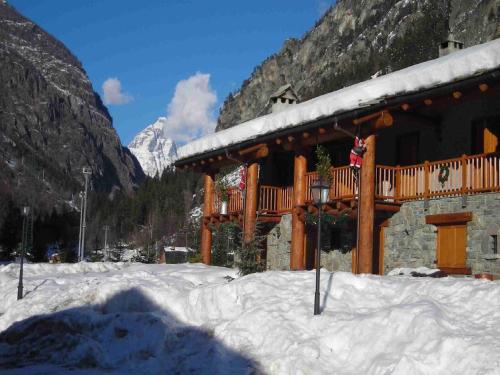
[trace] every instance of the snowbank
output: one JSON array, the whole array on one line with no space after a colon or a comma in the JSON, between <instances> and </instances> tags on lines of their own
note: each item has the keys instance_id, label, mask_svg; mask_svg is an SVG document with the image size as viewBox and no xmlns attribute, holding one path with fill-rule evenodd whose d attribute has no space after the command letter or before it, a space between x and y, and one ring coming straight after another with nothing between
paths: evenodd
<instances>
[{"instance_id":1,"label":"snowbank","mask_svg":"<svg viewBox=\"0 0 500 375\"><path fill-rule=\"evenodd\" d=\"M162 374L169 373L248 374L252 373L291 374L500 374L500 282L447 278L440 279L424 278L362 276L345 273L322 273L321 296L323 311L321 316L313 317L314 272L269 272L238 278L234 270L200 265L151 265L98 263L79 265L27 265L26 270L26 298L16 302L17 265L0 266L0 291L2 300L0 322L0 368L30 366L4 372L15 374L59 373L94 374L100 370L115 374Z\"/></svg>"},{"instance_id":2,"label":"snowbank","mask_svg":"<svg viewBox=\"0 0 500 375\"><path fill-rule=\"evenodd\" d=\"M219 149L283 129L290 128L326 117L379 103L388 98L421 91L468 78L500 68L500 38L490 42L468 48L440 58L419 64L336 91L293 106L289 109L257 118L219 132L201 138L179 148L177 161L210 151Z\"/></svg>"}]
</instances>

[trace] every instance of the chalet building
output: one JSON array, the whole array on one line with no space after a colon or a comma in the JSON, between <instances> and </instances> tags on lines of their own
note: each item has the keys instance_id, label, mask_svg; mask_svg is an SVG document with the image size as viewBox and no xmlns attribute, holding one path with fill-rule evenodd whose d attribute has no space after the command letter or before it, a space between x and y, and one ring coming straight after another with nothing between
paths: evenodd
<instances>
[{"instance_id":1,"label":"chalet building","mask_svg":"<svg viewBox=\"0 0 500 375\"><path fill-rule=\"evenodd\" d=\"M204 173L204 203L201 252L205 263L211 264L211 226L231 220L242 226L245 241L253 239L256 222L275 223L267 237L267 268L299 270L314 268L315 232L307 223L307 217L317 214L309 187L318 178L315 169L315 147L320 144L328 150L333 162L328 202L322 207L329 216L343 219L326 234L322 265L328 269L382 274L395 267L437 267L451 274L489 272L500 278L500 259L497 239L500 231L500 162L498 139L500 132L500 39L466 49L454 40L449 40L442 57L373 79L300 103L291 103L279 110L194 141L180 148L176 167L194 169ZM246 185L244 191L235 186L230 195L227 214L220 214L220 200L214 190L214 176L222 167L239 163L246 168ZM359 135L366 143L361 172L361 185L359 189L348 162L354 134ZM281 101L280 95L295 93L286 89L275 96L276 102Z\"/></svg>"}]
</instances>

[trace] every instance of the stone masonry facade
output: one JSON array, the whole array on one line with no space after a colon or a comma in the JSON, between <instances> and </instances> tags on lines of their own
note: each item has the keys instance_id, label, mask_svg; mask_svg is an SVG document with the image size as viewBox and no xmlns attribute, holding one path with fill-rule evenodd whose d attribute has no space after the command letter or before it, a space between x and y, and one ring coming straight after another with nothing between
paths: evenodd
<instances>
[{"instance_id":1,"label":"stone masonry facade","mask_svg":"<svg viewBox=\"0 0 500 375\"><path fill-rule=\"evenodd\" d=\"M387 274L391 269L402 267L421 267L436 268L437 226L424 223L426 215L472 212L472 221L467 223L467 244L466 251L467 267L471 268L472 274L484 272L493 274L496 278L500 278L500 256L492 253L493 241L491 234L491 228L500 228L500 193L486 193L467 196L465 200L461 197L451 197L428 200L427 210L424 201L415 201L403 203L399 212L391 217L384 233L384 273ZM267 237L267 270L289 270L290 259L291 227L291 215L284 215L280 223L271 230ZM322 253L322 266L331 271L351 271L352 255L350 250L355 243L355 232L346 230L341 231L341 248ZM500 230L496 234L500 236Z\"/></svg>"},{"instance_id":2,"label":"stone masonry facade","mask_svg":"<svg viewBox=\"0 0 500 375\"><path fill-rule=\"evenodd\" d=\"M292 215L288 214L283 216L279 224L274 227L269 233L267 237L267 270L290 270L290 258L291 236L292 229L291 225L292 221ZM330 271L340 271L351 272L352 268L352 255L351 250L355 241L355 235L352 231L342 230L341 233L340 247L337 249L332 249L328 251L322 251L321 256L321 263L324 268Z\"/></svg>"},{"instance_id":3,"label":"stone masonry facade","mask_svg":"<svg viewBox=\"0 0 500 375\"><path fill-rule=\"evenodd\" d=\"M414 201L405 203L401 206L401 210L389 220L389 226L385 229L384 238L384 269L385 273L396 267L418 267L423 266L431 268L436 268L437 226L424 223L426 215L445 214L464 212L472 212L473 217L471 221L467 223L467 244L466 251L467 267L471 268L472 274L484 272L492 273L496 278L500 278L500 257L492 252L492 237L487 231L494 226L500 227L500 193L485 193L467 196L465 200L461 197L453 197L433 199L428 202L428 207L426 211L424 201Z\"/></svg>"}]
</instances>

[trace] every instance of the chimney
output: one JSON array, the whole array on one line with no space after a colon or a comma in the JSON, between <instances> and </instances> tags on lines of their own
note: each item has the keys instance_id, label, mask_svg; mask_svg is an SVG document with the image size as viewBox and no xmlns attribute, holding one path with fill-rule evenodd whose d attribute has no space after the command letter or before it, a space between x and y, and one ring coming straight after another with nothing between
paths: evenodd
<instances>
[{"instance_id":1,"label":"chimney","mask_svg":"<svg viewBox=\"0 0 500 375\"><path fill-rule=\"evenodd\" d=\"M464 47L464 43L458 40L454 37L452 33L449 33L448 38L440 44L439 49L439 57L445 56L452 53L463 49Z\"/></svg>"},{"instance_id":2,"label":"chimney","mask_svg":"<svg viewBox=\"0 0 500 375\"><path fill-rule=\"evenodd\" d=\"M297 104L298 100L298 96L297 95L290 84L286 84L278 89L276 92L271 95L269 100L271 104L272 108L271 107L271 112L278 112L289 107L291 105Z\"/></svg>"},{"instance_id":3,"label":"chimney","mask_svg":"<svg viewBox=\"0 0 500 375\"><path fill-rule=\"evenodd\" d=\"M448 12L446 20L446 28L448 32L447 39L442 42L439 47L439 57L445 56L452 53L460 50L464 48L464 43L460 41L455 38L452 32L451 22L452 16L453 7L452 0L448 0L447 5L447 10Z\"/></svg>"}]
</instances>

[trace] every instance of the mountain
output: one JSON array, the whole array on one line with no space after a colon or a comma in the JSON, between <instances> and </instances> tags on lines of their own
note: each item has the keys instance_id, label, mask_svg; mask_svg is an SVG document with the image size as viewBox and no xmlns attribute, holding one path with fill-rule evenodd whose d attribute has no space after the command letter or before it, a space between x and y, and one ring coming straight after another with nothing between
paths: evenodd
<instances>
[{"instance_id":1,"label":"mountain","mask_svg":"<svg viewBox=\"0 0 500 375\"><path fill-rule=\"evenodd\" d=\"M383 74L438 57L438 46L451 31L453 35L464 42L466 47L493 39L498 33L498 13L496 0L338 0L311 29L300 39L290 39L285 42L281 50L256 67L250 77L244 81L240 89L226 98L218 119L217 130L225 129L263 114L270 95L281 86L290 83L302 101L366 80L376 74Z\"/></svg>"},{"instance_id":2,"label":"mountain","mask_svg":"<svg viewBox=\"0 0 500 375\"><path fill-rule=\"evenodd\" d=\"M144 172L151 177L157 175L161 176L164 169L172 165L177 156L177 151L175 143L170 139L166 137L163 130L167 119L161 116L156 122L146 127L145 129L138 133L128 147L138 160Z\"/></svg>"},{"instance_id":3,"label":"mountain","mask_svg":"<svg viewBox=\"0 0 500 375\"><path fill-rule=\"evenodd\" d=\"M87 166L92 170L91 189L103 193L110 193L119 190L130 194L144 178L144 174L136 158L122 144L113 126L111 116L92 86L86 73L78 59L59 41L2 1L0 8L0 202L11 198L18 205L28 204L44 212L50 212L53 208L75 203L73 197L82 189L83 181L82 167Z\"/></svg>"}]
</instances>

